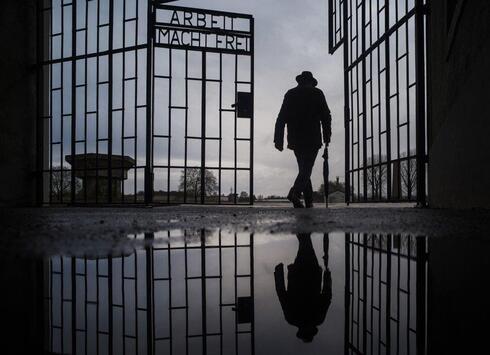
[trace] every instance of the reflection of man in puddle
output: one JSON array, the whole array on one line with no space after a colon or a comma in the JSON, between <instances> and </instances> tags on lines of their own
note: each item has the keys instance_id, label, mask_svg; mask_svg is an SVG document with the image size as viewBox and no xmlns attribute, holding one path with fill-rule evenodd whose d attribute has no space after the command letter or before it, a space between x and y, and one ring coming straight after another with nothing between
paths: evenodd
<instances>
[{"instance_id":1,"label":"reflection of man in puddle","mask_svg":"<svg viewBox=\"0 0 490 355\"><path fill-rule=\"evenodd\" d=\"M332 287L331 274L328 268L328 248L329 242L327 233L324 237L324 258L325 272L321 267L318 262L311 240L311 234L298 234L299 246L298 252L294 263L288 266L288 280L287 291L285 283L283 265L282 263L276 266L274 274L277 293L287 322L299 328L296 336L306 342L311 342L318 331L317 327L324 322L332 297Z\"/></svg>"}]
</instances>

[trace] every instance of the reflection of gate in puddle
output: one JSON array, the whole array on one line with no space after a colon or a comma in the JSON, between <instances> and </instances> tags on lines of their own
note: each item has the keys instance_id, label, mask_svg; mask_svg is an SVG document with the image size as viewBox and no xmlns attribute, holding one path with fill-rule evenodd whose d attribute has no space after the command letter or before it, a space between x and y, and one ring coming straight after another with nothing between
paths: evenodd
<instances>
[{"instance_id":1,"label":"reflection of gate in puddle","mask_svg":"<svg viewBox=\"0 0 490 355\"><path fill-rule=\"evenodd\" d=\"M217 232L212 234L202 231L191 235L171 232L145 234L143 238L158 241L153 245L122 256L97 259L66 257L53 257L47 264L49 282L46 290L47 328L47 346L52 353L95 354L142 354L165 353L173 354L216 353L254 353L253 276L253 235L249 234Z\"/></svg>"},{"instance_id":2,"label":"reflection of gate in puddle","mask_svg":"<svg viewBox=\"0 0 490 355\"><path fill-rule=\"evenodd\" d=\"M426 260L426 242L424 238L417 238L409 236L391 235L346 234L346 282L345 305L345 354L425 354Z\"/></svg>"}]
</instances>

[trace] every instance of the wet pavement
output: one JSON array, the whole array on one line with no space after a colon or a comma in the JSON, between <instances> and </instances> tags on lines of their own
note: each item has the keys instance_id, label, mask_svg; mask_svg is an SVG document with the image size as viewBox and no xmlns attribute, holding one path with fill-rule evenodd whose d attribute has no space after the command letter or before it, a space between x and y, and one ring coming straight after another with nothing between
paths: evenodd
<instances>
[{"instance_id":1,"label":"wet pavement","mask_svg":"<svg viewBox=\"0 0 490 355\"><path fill-rule=\"evenodd\" d=\"M490 317L489 300L490 240L484 211L457 212L391 208L377 210L351 209L296 211L279 208L216 208L181 207L173 209L70 210L58 209L8 211L10 220L3 219L9 235L3 234L0 280L2 286L1 319L3 324L2 349L7 354L389 354L456 354L485 353Z\"/></svg>"},{"instance_id":2,"label":"wet pavement","mask_svg":"<svg viewBox=\"0 0 490 355\"><path fill-rule=\"evenodd\" d=\"M404 233L413 235L442 236L490 236L490 210L446 210L420 209L398 204L394 205L386 204L376 208L335 206L327 210L320 205L313 209L296 210L289 207L266 207L258 205L253 207L195 206L175 206L148 208L134 207L102 208L78 207L30 209L0 209L0 223L2 227L0 242L0 250L27 252L39 254L68 253L72 254L111 253L114 248L123 248L127 244L132 245L124 236L134 233L141 233L175 229L199 230L203 228L261 233L332 232L336 231L370 233Z\"/></svg>"}]
</instances>

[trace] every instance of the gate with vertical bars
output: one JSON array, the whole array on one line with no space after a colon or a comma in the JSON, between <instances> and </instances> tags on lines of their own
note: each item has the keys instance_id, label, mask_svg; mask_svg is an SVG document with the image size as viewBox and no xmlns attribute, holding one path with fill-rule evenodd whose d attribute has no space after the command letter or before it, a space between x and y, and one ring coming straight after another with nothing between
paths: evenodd
<instances>
[{"instance_id":1,"label":"gate with vertical bars","mask_svg":"<svg viewBox=\"0 0 490 355\"><path fill-rule=\"evenodd\" d=\"M426 172L427 168L426 141L427 112L426 107L426 21L428 0L329 0L329 52L333 53L342 46L344 59L345 141L345 164L346 202L381 202L414 201L421 205L426 205Z\"/></svg>"},{"instance_id":2,"label":"gate with vertical bars","mask_svg":"<svg viewBox=\"0 0 490 355\"><path fill-rule=\"evenodd\" d=\"M39 153L40 178L39 182L40 202L46 204L153 204L158 203L253 204L253 83L254 23L251 15L169 6L162 0L39 0L40 47L39 70L40 102L38 136L43 143Z\"/></svg>"}]
</instances>

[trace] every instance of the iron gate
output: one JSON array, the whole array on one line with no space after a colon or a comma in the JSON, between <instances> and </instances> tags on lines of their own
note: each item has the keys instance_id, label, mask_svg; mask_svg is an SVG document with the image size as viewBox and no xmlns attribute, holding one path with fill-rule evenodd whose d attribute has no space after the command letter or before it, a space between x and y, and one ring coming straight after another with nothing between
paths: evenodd
<instances>
[{"instance_id":1,"label":"iron gate","mask_svg":"<svg viewBox=\"0 0 490 355\"><path fill-rule=\"evenodd\" d=\"M426 144L427 111L426 106L426 56L425 17L428 4L426 0L329 0L329 48L331 54L342 46L344 59L345 141L345 164L346 202L416 201L423 206L426 202Z\"/></svg>"},{"instance_id":2,"label":"iron gate","mask_svg":"<svg viewBox=\"0 0 490 355\"><path fill-rule=\"evenodd\" d=\"M252 16L239 14L163 5L166 1L144 0L44 0L39 2L40 46L41 51L39 79L40 107L38 135L42 142L39 153L39 164L42 168L40 202L46 204L211 203L253 204L253 71L254 25Z\"/></svg>"}]
</instances>

